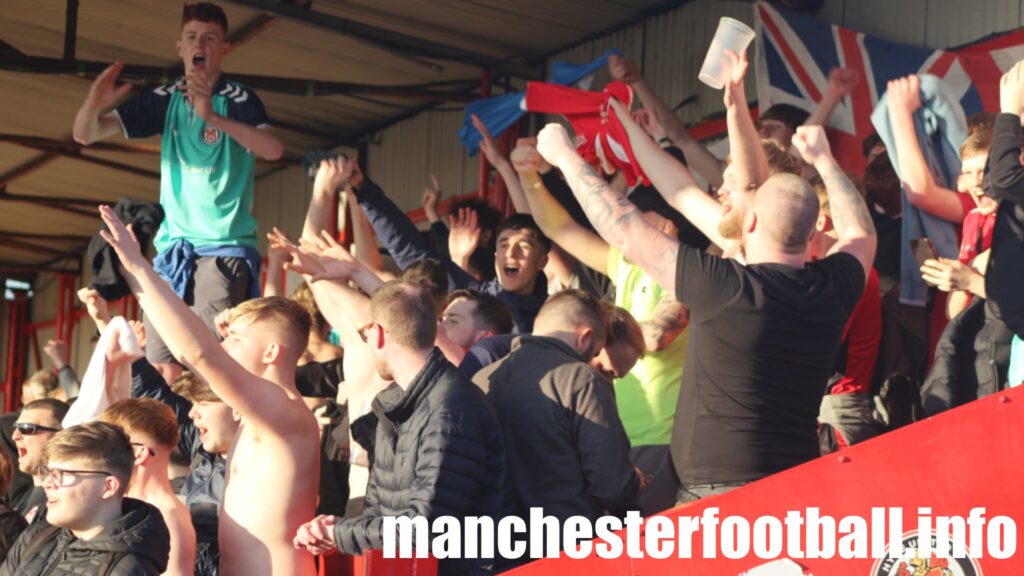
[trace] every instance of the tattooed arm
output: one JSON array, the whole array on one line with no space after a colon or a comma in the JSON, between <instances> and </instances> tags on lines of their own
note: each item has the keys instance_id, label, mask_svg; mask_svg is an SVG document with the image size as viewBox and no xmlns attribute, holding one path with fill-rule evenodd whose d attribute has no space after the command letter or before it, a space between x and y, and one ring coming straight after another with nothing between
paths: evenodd
<instances>
[{"instance_id":1,"label":"tattooed arm","mask_svg":"<svg viewBox=\"0 0 1024 576\"><path fill-rule=\"evenodd\" d=\"M669 293L675 294L675 282L676 262L679 251L679 243L648 223L634 205L610 188L577 153L564 128L557 124L549 124L539 133L537 149L548 162L561 170L574 195L598 233L611 245L619 249L628 260L638 265Z\"/></svg>"},{"instance_id":2,"label":"tattooed arm","mask_svg":"<svg viewBox=\"0 0 1024 576\"><path fill-rule=\"evenodd\" d=\"M689 324L689 310L675 299L671 294L665 294L657 304L651 319L639 323L643 334L647 352L656 352L664 349L673 343Z\"/></svg>"},{"instance_id":3,"label":"tattooed arm","mask_svg":"<svg viewBox=\"0 0 1024 576\"><path fill-rule=\"evenodd\" d=\"M819 126L804 126L799 128L793 138L793 144L807 162L815 167L825 184L834 228L838 236L838 240L829 253L846 252L857 258L864 268L866 279L873 265L877 242L875 228L867 208L858 191L832 156L823 129Z\"/></svg>"}]
</instances>

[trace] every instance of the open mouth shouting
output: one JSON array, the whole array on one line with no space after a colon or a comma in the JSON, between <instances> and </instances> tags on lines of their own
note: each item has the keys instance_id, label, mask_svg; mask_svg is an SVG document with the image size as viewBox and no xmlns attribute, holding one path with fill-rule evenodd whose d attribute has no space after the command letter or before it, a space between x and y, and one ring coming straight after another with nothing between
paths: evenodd
<instances>
[{"instance_id":1,"label":"open mouth shouting","mask_svg":"<svg viewBox=\"0 0 1024 576\"><path fill-rule=\"evenodd\" d=\"M193 70L205 70L206 62L206 56L202 54L197 54L192 57Z\"/></svg>"},{"instance_id":2,"label":"open mouth shouting","mask_svg":"<svg viewBox=\"0 0 1024 576\"><path fill-rule=\"evenodd\" d=\"M519 266L513 264L509 264L503 267L503 271L506 279L510 280L514 280L518 278L521 270Z\"/></svg>"}]
</instances>

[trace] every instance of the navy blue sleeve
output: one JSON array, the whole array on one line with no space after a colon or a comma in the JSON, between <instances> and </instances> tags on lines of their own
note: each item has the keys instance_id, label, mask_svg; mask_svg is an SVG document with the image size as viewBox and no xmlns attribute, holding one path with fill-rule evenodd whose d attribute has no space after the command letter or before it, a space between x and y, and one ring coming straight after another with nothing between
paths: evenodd
<instances>
[{"instance_id":1,"label":"navy blue sleeve","mask_svg":"<svg viewBox=\"0 0 1024 576\"><path fill-rule=\"evenodd\" d=\"M179 425L179 448L189 460L193 459L202 446L196 426L188 415L193 405L188 400L173 392L161 375L144 357L132 363L132 383L131 394L132 398L150 398L160 401L172 409Z\"/></svg>"},{"instance_id":2,"label":"navy blue sleeve","mask_svg":"<svg viewBox=\"0 0 1024 576\"><path fill-rule=\"evenodd\" d=\"M1015 114L1000 113L996 118L993 141L986 168L990 185L988 191L995 199L1019 203L1024 203L1024 168L1020 161L1020 146L1021 119Z\"/></svg>"},{"instance_id":3,"label":"navy blue sleeve","mask_svg":"<svg viewBox=\"0 0 1024 576\"><path fill-rule=\"evenodd\" d=\"M367 217L378 239L382 245L395 260L400 269L404 270L420 259L431 257L437 259L439 255L432 251L430 247L411 220L391 199L387 197L379 186L368 178L364 178L364 182L356 192L357 200Z\"/></svg>"},{"instance_id":4,"label":"navy blue sleeve","mask_svg":"<svg viewBox=\"0 0 1024 576\"><path fill-rule=\"evenodd\" d=\"M174 89L173 85L164 85L153 89L149 89L135 94L128 100L116 108L116 112L124 129L125 135L129 138L146 138L163 132L166 114L171 95Z\"/></svg>"},{"instance_id":5,"label":"navy blue sleeve","mask_svg":"<svg viewBox=\"0 0 1024 576\"><path fill-rule=\"evenodd\" d=\"M252 126L256 127L270 123L264 106L254 91L246 87L235 84L227 84L224 89L224 96L228 98L228 113L231 118Z\"/></svg>"}]
</instances>

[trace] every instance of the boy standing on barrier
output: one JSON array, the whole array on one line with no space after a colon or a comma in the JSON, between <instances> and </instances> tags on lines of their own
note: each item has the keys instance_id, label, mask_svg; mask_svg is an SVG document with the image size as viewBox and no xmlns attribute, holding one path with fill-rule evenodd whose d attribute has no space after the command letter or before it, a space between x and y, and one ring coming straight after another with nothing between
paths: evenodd
<instances>
[{"instance_id":1,"label":"boy standing on barrier","mask_svg":"<svg viewBox=\"0 0 1024 576\"><path fill-rule=\"evenodd\" d=\"M167 216L153 241L158 254L153 266L213 332L216 313L259 295L259 269L261 258L257 250L257 224L252 215L255 159L279 160L284 146L272 133L265 109L253 90L221 77L221 62L232 46L227 42L228 19L220 7L206 3L185 4L177 52L184 64L185 75L172 83L136 94L115 108L118 101L130 90L131 84L115 85L124 63L115 63L97 77L75 119L73 134L77 142L87 145L122 132L129 138L145 138L161 133L161 203ZM147 319L147 356L170 383L180 374L181 368Z\"/></svg>"}]
</instances>

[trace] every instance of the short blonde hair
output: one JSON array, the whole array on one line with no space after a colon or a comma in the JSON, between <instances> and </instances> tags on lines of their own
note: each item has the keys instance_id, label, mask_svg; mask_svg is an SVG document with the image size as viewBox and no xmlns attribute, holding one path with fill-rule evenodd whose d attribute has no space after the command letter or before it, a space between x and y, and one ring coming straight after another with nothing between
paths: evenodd
<instances>
[{"instance_id":1,"label":"short blonde hair","mask_svg":"<svg viewBox=\"0 0 1024 576\"><path fill-rule=\"evenodd\" d=\"M306 349L312 322L309 313L299 304L286 298L274 296L254 299L246 301L231 310L229 323L233 324L237 322L244 325L268 322L276 324L280 328L276 332L283 335L287 343L294 344L294 350L299 354Z\"/></svg>"},{"instance_id":2,"label":"short blonde hair","mask_svg":"<svg viewBox=\"0 0 1024 576\"><path fill-rule=\"evenodd\" d=\"M65 429L56 433L43 447L43 461L46 466L53 460L84 460L91 469L107 472L120 480L122 496L127 489L134 465L134 456L129 437L120 426L104 422L92 422Z\"/></svg>"},{"instance_id":3,"label":"short blonde hair","mask_svg":"<svg viewBox=\"0 0 1024 576\"><path fill-rule=\"evenodd\" d=\"M133 398L116 402L106 409L101 417L102 421L117 425L126 431L130 437L131 431L147 435L157 444L169 451L174 449L178 445L179 439L179 429L177 420L173 411L168 406L157 400L150 398Z\"/></svg>"},{"instance_id":4,"label":"short blonde hair","mask_svg":"<svg viewBox=\"0 0 1024 576\"><path fill-rule=\"evenodd\" d=\"M960 147L960 154L961 160L980 155L989 153L992 146L994 134L994 126L985 124L978 124L970 133Z\"/></svg>"},{"instance_id":5,"label":"short blonde hair","mask_svg":"<svg viewBox=\"0 0 1024 576\"><path fill-rule=\"evenodd\" d=\"M60 387L59 380L53 372L48 370L39 370L31 375L23 384L23 386L28 386L36 398L51 398L59 391Z\"/></svg>"},{"instance_id":6,"label":"short blonde hair","mask_svg":"<svg viewBox=\"0 0 1024 576\"><path fill-rule=\"evenodd\" d=\"M213 392L206 381L192 371L184 371L175 381L170 384L172 391L192 403L205 401L210 402L219 402L223 401Z\"/></svg>"}]
</instances>

